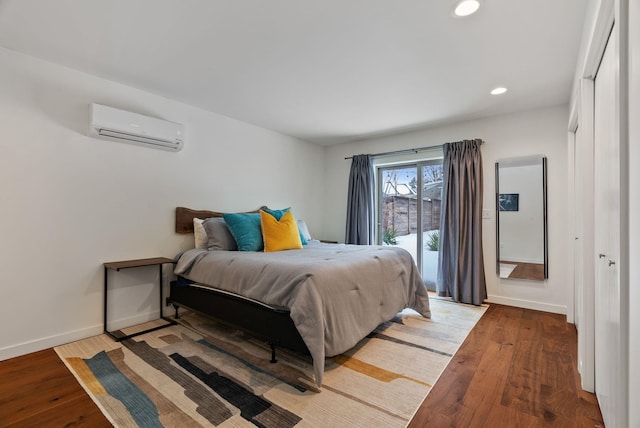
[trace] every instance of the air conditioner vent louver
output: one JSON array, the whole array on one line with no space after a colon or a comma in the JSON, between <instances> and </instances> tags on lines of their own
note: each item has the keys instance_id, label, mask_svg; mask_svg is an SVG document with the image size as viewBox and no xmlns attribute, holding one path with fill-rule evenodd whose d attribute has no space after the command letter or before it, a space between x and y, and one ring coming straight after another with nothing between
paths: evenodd
<instances>
[{"instance_id":1,"label":"air conditioner vent louver","mask_svg":"<svg viewBox=\"0 0 640 428\"><path fill-rule=\"evenodd\" d=\"M91 113L90 136L106 140L122 142L169 151L181 151L184 141L184 125L160 119L150 117L93 103L91 107Z\"/></svg>"}]
</instances>

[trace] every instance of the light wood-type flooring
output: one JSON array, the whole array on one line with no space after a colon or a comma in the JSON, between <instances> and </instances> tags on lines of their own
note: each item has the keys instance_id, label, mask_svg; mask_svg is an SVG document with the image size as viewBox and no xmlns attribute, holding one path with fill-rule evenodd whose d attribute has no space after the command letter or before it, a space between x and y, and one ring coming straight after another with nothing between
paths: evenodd
<instances>
[{"instance_id":1,"label":"light wood-type flooring","mask_svg":"<svg viewBox=\"0 0 640 428\"><path fill-rule=\"evenodd\" d=\"M410 423L408 427L600 427L604 427L595 396L580 389L580 382L576 367L577 355L577 340L575 328L565 322L565 316L492 304L452 360ZM0 427L105 427L111 426L51 348L0 362Z\"/></svg>"}]
</instances>

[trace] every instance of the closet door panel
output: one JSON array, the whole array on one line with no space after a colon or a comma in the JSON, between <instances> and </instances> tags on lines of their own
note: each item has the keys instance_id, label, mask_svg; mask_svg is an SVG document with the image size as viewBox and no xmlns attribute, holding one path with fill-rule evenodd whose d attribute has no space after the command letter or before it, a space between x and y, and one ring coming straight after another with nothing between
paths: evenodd
<instances>
[{"instance_id":1,"label":"closet door panel","mask_svg":"<svg viewBox=\"0 0 640 428\"><path fill-rule=\"evenodd\" d=\"M617 123L618 113L616 44L615 29L611 34L595 79L594 139L595 171L594 195L595 231L595 262L596 272L595 295L595 389L606 426L618 426L620 406L621 365L619 360L621 345L620 312L620 282L618 265L620 241L620 214L619 141Z\"/></svg>"}]
</instances>

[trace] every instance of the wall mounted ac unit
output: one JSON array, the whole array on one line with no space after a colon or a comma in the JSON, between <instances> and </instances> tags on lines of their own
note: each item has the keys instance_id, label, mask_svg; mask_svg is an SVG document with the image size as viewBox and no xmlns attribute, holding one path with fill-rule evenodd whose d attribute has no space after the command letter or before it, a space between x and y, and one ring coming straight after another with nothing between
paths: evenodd
<instances>
[{"instance_id":1,"label":"wall mounted ac unit","mask_svg":"<svg viewBox=\"0 0 640 428\"><path fill-rule=\"evenodd\" d=\"M92 103L90 107L90 136L111 141L116 141L170 151L181 151L184 141L184 125L168 121Z\"/></svg>"}]
</instances>

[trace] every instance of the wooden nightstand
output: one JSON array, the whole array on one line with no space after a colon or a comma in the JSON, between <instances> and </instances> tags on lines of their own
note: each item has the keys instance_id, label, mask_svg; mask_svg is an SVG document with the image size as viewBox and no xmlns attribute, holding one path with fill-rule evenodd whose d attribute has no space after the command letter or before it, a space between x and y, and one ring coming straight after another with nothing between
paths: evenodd
<instances>
[{"instance_id":1,"label":"wooden nightstand","mask_svg":"<svg viewBox=\"0 0 640 428\"><path fill-rule=\"evenodd\" d=\"M174 264L175 260L163 257L121 261L104 263L104 332L113 338L114 340L119 341L176 324L174 320L167 318L162 315L163 302L162 271L163 264ZM123 333L119 330L111 331L107 331L107 315L108 301L107 297L108 281L108 269L119 271L122 269L142 267L147 266L155 266L159 266L159 290L160 318L168 322L166 324L154 327L128 335Z\"/></svg>"}]
</instances>

